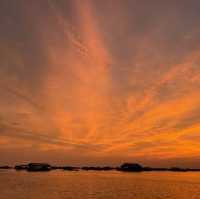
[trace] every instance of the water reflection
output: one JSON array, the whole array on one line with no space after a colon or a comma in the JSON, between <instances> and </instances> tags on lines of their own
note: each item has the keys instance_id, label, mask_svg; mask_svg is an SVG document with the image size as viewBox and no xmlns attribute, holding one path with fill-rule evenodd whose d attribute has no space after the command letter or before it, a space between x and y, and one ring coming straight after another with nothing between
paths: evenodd
<instances>
[{"instance_id":1,"label":"water reflection","mask_svg":"<svg viewBox=\"0 0 200 199\"><path fill-rule=\"evenodd\" d=\"M198 199L200 192L200 173L196 172L196 173L189 172L185 173L158 172L142 173L123 173L115 171L103 172L84 171L76 172L66 172L56 171L45 173L33 173L9 171L0 172L0 191L1 189L0 199L13 199L11 198L20 199L108 199L148 199Z\"/></svg>"}]
</instances>

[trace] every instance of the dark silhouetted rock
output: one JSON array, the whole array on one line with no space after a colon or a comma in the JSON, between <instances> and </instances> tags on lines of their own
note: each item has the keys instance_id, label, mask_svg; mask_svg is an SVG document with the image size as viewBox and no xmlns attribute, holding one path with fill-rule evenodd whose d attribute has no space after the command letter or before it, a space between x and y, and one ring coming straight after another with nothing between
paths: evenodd
<instances>
[{"instance_id":1,"label":"dark silhouetted rock","mask_svg":"<svg viewBox=\"0 0 200 199\"><path fill-rule=\"evenodd\" d=\"M39 171L50 171L51 170L51 166L49 164L45 163L29 163L27 169L27 171L32 171L30 172Z\"/></svg>"},{"instance_id":2,"label":"dark silhouetted rock","mask_svg":"<svg viewBox=\"0 0 200 199\"><path fill-rule=\"evenodd\" d=\"M139 164L135 163L125 163L123 164L122 164L118 170L122 171L137 172L143 171L143 167Z\"/></svg>"},{"instance_id":3,"label":"dark silhouetted rock","mask_svg":"<svg viewBox=\"0 0 200 199\"><path fill-rule=\"evenodd\" d=\"M17 165L13 168L15 168L15 170L19 171L23 170L27 170L28 166L26 165Z\"/></svg>"},{"instance_id":4,"label":"dark silhouetted rock","mask_svg":"<svg viewBox=\"0 0 200 199\"><path fill-rule=\"evenodd\" d=\"M8 166L0 166L0 169L12 169L12 167Z\"/></svg>"},{"instance_id":5,"label":"dark silhouetted rock","mask_svg":"<svg viewBox=\"0 0 200 199\"><path fill-rule=\"evenodd\" d=\"M62 167L63 170L68 171L78 171L80 169L77 167L69 166L66 166Z\"/></svg>"},{"instance_id":6,"label":"dark silhouetted rock","mask_svg":"<svg viewBox=\"0 0 200 199\"><path fill-rule=\"evenodd\" d=\"M143 171L168 171L170 169L166 168L157 168L147 167L143 167Z\"/></svg>"},{"instance_id":7,"label":"dark silhouetted rock","mask_svg":"<svg viewBox=\"0 0 200 199\"><path fill-rule=\"evenodd\" d=\"M169 169L169 171L180 172L185 172L189 170L187 169L186 169L175 167L173 167Z\"/></svg>"},{"instance_id":8,"label":"dark silhouetted rock","mask_svg":"<svg viewBox=\"0 0 200 199\"><path fill-rule=\"evenodd\" d=\"M83 167L80 169L88 171L90 170L97 171L107 171L115 169L114 168L107 166L103 167Z\"/></svg>"}]
</instances>

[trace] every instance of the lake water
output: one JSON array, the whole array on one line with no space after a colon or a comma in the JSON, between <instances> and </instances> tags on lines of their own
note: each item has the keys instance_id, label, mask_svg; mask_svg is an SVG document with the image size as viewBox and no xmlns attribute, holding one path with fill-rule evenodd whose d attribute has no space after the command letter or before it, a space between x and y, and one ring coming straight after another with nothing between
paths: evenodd
<instances>
[{"instance_id":1,"label":"lake water","mask_svg":"<svg viewBox=\"0 0 200 199\"><path fill-rule=\"evenodd\" d=\"M76 172L62 171L53 171L45 173L33 173L9 171L0 171L0 199L200 199L200 172L194 172L179 173L173 172L153 172L131 173L124 173L113 171L104 172L80 171Z\"/></svg>"}]
</instances>

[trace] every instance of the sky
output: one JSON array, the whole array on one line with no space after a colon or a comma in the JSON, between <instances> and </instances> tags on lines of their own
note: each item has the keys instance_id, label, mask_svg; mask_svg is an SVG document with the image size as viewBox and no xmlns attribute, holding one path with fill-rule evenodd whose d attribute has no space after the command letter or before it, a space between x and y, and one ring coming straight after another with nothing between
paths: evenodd
<instances>
[{"instance_id":1,"label":"sky","mask_svg":"<svg viewBox=\"0 0 200 199\"><path fill-rule=\"evenodd\" d=\"M0 7L0 164L12 164L36 161L49 162L55 164L88 165L118 165L124 162L138 162L144 165L153 166L169 166L200 167L200 29L200 1L196 0L100 0L0 0Z\"/></svg>"}]
</instances>

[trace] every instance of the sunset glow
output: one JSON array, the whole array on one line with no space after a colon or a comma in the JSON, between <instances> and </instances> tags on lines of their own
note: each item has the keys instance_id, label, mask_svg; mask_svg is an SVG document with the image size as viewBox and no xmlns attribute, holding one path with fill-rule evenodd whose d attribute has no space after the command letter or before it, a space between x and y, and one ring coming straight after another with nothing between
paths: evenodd
<instances>
[{"instance_id":1,"label":"sunset glow","mask_svg":"<svg viewBox=\"0 0 200 199\"><path fill-rule=\"evenodd\" d=\"M8 163L32 161L46 161L55 163L116 165L124 161L131 161L140 162L145 165L155 165L168 166L179 165L196 167L200 165L200 43L199 2L194 0L154 1L143 0L139 1L131 0L59 0L32 0L28 1L24 0L14 1L9 0L0 2L0 93L0 156L1 162Z\"/></svg>"}]
</instances>

